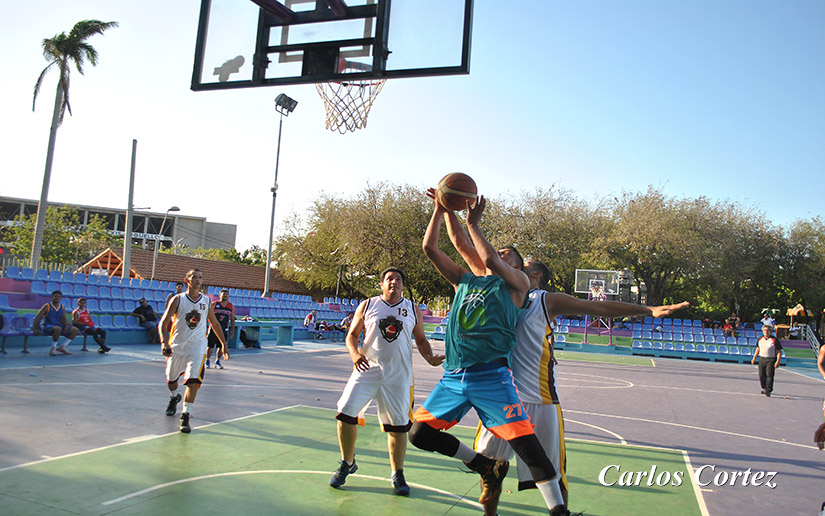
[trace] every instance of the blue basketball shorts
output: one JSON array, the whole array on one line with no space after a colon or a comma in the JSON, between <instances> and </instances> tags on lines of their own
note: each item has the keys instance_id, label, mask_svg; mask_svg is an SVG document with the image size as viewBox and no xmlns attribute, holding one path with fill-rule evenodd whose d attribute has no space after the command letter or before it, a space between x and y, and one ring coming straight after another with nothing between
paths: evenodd
<instances>
[{"instance_id":1,"label":"blue basketball shorts","mask_svg":"<svg viewBox=\"0 0 825 516\"><path fill-rule=\"evenodd\" d=\"M532 425L519 397L511 372L508 367L498 362L478 365L453 371L446 372L423 404L415 413L415 420L440 430L446 430L458 423L472 407L476 410L483 425L498 437L507 440L533 433Z\"/></svg>"}]
</instances>

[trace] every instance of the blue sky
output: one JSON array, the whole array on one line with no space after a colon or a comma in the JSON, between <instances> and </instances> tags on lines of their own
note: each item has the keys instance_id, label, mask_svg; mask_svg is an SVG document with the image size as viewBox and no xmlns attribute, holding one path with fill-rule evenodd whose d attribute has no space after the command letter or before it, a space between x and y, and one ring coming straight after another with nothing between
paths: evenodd
<instances>
[{"instance_id":1,"label":"blue sky","mask_svg":"<svg viewBox=\"0 0 825 516\"><path fill-rule=\"evenodd\" d=\"M381 181L432 186L447 172L462 171L474 177L484 195L513 194L555 184L574 190L583 200L660 185L669 195L733 200L759 209L776 224L788 225L796 219L820 216L825 173L825 2L744 0L576 0L522 0L511 2L476 0L471 67L469 76L403 79L388 82L374 104L366 129L345 136L325 130L323 105L313 85L193 93L189 90L199 1L43 0L36 2L6 2L0 22L0 48L4 48L0 135L1 195L38 198L41 185L56 76L46 78L35 112L30 111L33 84L45 64L39 42L87 18L119 22L121 26L91 40L100 55L100 64L72 77L72 112L58 132L50 200L117 207L127 204L131 141L138 140L135 204L160 211L177 204L183 213L238 225L238 248L265 244L268 234L278 121L273 100L281 92L300 102L284 123L275 232L290 212L302 212L320 192L350 195Z\"/></svg>"}]
</instances>

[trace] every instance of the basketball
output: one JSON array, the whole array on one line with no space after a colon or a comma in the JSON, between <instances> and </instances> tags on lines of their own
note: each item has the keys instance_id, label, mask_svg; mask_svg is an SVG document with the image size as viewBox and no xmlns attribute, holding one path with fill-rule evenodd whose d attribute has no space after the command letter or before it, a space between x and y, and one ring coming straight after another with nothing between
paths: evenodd
<instances>
[{"instance_id":1,"label":"basketball","mask_svg":"<svg viewBox=\"0 0 825 516\"><path fill-rule=\"evenodd\" d=\"M445 208L452 211L466 210L469 205L474 203L477 197L477 187L475 181L469 176L463 173L456 172L448 174L440 180L436 189L436 200Z\"/></svg>"}]
</instances>

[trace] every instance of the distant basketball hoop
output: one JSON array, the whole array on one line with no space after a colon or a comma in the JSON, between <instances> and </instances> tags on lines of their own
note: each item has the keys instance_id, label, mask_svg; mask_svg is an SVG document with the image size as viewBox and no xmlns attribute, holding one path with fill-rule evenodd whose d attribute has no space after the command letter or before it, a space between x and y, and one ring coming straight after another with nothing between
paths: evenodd
<instances>
[{"instance_id":1,"label":"distant basketball hoop","mask_svg":"<svg viewBox=\"0 0 825 516\"><path fill-rule=\"evenodd\" d=\"M603 301L608 300L610 295L617 296L619 292L619 271L576 269L574 290L576 293L587 294L589 301ZM609 346L613 346L612 320L608 317L595 317L585 316L583 344L588 344L588 334L594 330L597 336L607 333Z\"/></svg>"}]
</instances>

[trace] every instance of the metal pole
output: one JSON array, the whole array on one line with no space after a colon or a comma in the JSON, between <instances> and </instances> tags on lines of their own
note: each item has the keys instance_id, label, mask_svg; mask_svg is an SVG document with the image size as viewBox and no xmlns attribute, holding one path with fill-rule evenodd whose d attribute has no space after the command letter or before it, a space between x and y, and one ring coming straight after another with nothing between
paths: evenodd
<instances>
[{"instance_id":1,"label":"metal pole","mask_svg":"<svg viewBox=\"0 0 825 516\"><path fill-rule=\"evenodd\" d=\"M128 200L124 232L123 255L122 278L130 277L131 273L131 249L132 235L133 213L133 204L134 184L136 164L136 152L137 140L133 138L132 148L130 176Z\"/></svg>"},{"instance_id":2,"label":"metal pole","mask_svg":"<svg viewBox=\"0 0 825 516\"><path fill-rule=\"evenodd\" d=\"M153 281L155 276L156 264L157 259L158 255L158 248L160 244L160 240L167 217L170 210L167 210L162 221L162 225L161 226L155 242L153 258L152 272L151 277L151 281Z\"/></svg>"},{"instance_id":3,"label":"metal pole","mask_svg":"<svg viewBox=\"0 0 825 516\"><path fill-rule=\"evenodd\" d=\"M270 291L271 261L272 249L272 245L274 234L275 211L277 191L278 186L277 182L279 166L279 159L283 118L283 114L281 112L279 122L278 141L276 155L276 161L274 185L271 189L273 200L272 198L271 221L269 235L264 285L263 297L269 297Z\"/></svg>"},{"instance_id":4,"label":"metal pole","mask_svg":"<svg viewBox=\"0 0 825 516\"><path fill-rule=\"evenodd\" d=\"M337 298L339 295L339 289L341 280L342 270L342 264L339 266L337 278L336 288L335 297Z\"/></svg>"}]
</instances>

